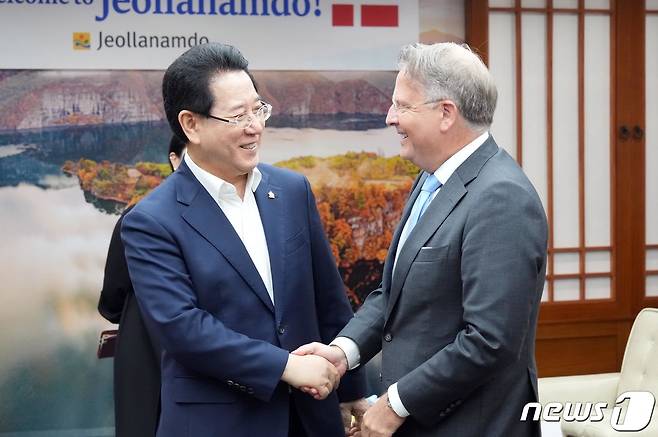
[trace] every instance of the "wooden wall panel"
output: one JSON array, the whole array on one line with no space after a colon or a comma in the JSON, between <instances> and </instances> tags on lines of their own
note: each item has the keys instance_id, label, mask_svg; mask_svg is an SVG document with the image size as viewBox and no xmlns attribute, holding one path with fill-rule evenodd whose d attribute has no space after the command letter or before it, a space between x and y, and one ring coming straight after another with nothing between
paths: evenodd
<instances>
[{"instance_id":1,"label":"wooden wall panel","mask_svg":"<svg viewBox=\"0 0 658 437\"><path fill-rule=\"evenodd\" d=\"M540 377L582 374L615 372L619 371L617 348L617 339L616 335L605 336L599 335L595 337L579 337L538 340L537 345L538 350L536 356L538 364L538 372Z\"/></svg>"},{"instance_id":2,"label":"wooden wall panel","mask_svg":"<svg viewBox=\"0 0 658 437\"><path fill-rule=\"evenodd\" d=\"M466 42L471 48L475 52L480 56L484 63L488 65L488 0L466 0L465 4L466 36Z\"/></svg>"},{"instance_id":3,"label":"wooden wall panel","mask_svg":"<svg viewBox=\"0 0 658 437\"><path fill-rule=\"evenodd\" d=\"M538 329L536 345L536 355L539 376L543 377L582 374L616 372L620 371L627 338L631 325L629 321L616 321L614 322L588 322L549 324L541 324Z\"/></svg>"}]
</instances>

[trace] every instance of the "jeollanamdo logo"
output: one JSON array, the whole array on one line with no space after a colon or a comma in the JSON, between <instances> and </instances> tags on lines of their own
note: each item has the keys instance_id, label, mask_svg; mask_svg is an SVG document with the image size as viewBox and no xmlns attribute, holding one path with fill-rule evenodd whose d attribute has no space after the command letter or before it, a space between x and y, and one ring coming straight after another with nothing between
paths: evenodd
<instances>
[{"instance_id":1,"label":"jeollanamdo logo","mask_svg":"<svg viewBox=\"0 0 658 437\"><path fill-rule=\"evenodd\" d=\"M89 50L91 47L91 34L88 32L73 32L73 50Z\"/></svg>"}]
</instances>

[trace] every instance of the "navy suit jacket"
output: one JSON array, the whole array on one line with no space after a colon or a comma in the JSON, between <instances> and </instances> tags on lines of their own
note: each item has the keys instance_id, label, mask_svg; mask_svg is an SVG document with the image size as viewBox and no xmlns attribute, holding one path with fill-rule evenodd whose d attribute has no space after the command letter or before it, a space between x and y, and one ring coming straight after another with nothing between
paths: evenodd
<instances>
[{"instance_id":1,"label":"navy suit jacket","mask_svg":"<svg viewBox=\"0 0 658 437\"><path fill-rule=\"evenodd\" d=\"M259 166L263 176L255 195L266 237L271 265L275 305L271 301L264 285L241 240L217 204L184 164L138 204L124 219L122 233L132 283L147 326L163 347L162 368L162 409L157 436L287 436L290 396L309 436L343 436L338 402L361 398L366 388L361 374L349 372L342 380L339 391L322 401L317 401L279 381L291 350L312 341L330 342L353 315L321 223L309 183L302 175L266 165Z\"/></svg>"}]
</instances>

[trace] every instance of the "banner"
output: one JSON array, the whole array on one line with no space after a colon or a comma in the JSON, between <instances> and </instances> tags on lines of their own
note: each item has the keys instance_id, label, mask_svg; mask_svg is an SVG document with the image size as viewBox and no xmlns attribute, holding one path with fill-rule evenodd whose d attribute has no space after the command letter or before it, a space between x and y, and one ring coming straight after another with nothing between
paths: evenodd
<instances>
[{"instance_id":1,"label":"banner","mask_svg":"<svg viewBox=\"0 0 658 437\"><path fill-rule=\"evenodd\" d=\"M370 71L395 70L400 46L419 40L418 0L104 0L0 0L0 69L119 69L164 70L178 55L194 45L210 41L222 42L234 45L244 53L252 70L365 70Z\"/></svg>"},{"instance_id":2,"label":"banner","mask_svg":"<svg viewBox=\"0 0 658 437\"><path fill-rule=\"evenodd\" d=\"M105 19L102 0L0 0L0 158L0 227L3 231L0 265L0 437L114 437L113 360L95 358L99 332L117 327L102 318L97 309L110 235L127 200L144 194L167 173L168 144L172 134L164 116L161 88L163 69L185 48L175 36L196 37L189 46L205 37L235 44L248 57L262 97L275 105L263 136L260 161L304 173L312 185L326 232L352 305L356 308L380 282L384 258L417 169L398 156L399 134L385 123L396 77L395 62L401 45L413 40L464 42L464 0L409 0L389 1L311 0L306 14L306 2L287 0L273 0L265 2L215 0L212 16L210 0L117 0L108 0ZM205 15L181 12L198 11L203 3ZM416 23L407 23L413 14L419 15ZM277 66L291 70L262 71ZM260 15L250 15L254 3ZM148 42L159 47L142 48Z\"/></svg>"}]
</instances>

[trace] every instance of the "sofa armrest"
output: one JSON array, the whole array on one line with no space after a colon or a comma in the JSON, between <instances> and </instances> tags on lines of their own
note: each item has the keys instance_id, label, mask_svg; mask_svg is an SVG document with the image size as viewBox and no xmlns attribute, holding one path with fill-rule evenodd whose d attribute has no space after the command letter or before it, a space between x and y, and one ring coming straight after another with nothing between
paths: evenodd
<instances>
[{"instance_id":1,"label":"sofa armrest","mask_svg":"<svg viewBox=\"0 0 658 437\"><path fill-rule=\"evenodd\" d=\"M558 402L562 403L571 402L592 402L590 403L602 402L613 403L616 398L620 373L606 373L602 374L580 375L571 376L539 378L538 382L539 396L539 401L543 406L550 402Z\"/></svg>"}]
</instances>

